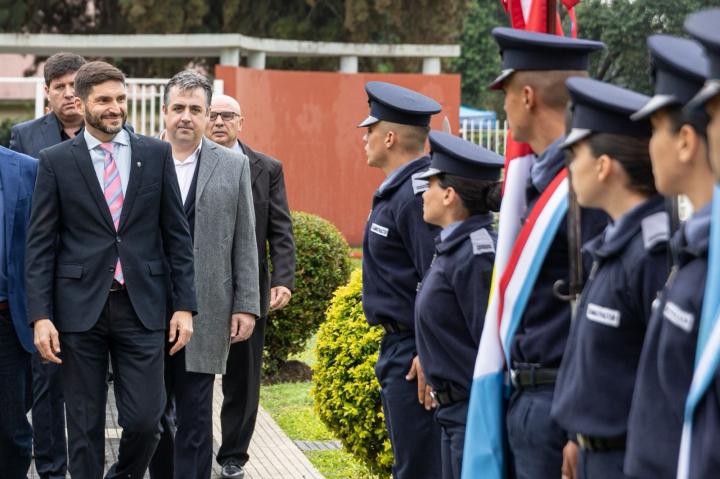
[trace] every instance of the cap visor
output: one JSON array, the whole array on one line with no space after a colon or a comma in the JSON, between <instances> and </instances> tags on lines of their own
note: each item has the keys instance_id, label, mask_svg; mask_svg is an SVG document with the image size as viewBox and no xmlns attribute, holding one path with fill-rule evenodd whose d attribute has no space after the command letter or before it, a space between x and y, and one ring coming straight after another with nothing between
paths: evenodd
<instances>
[{"instance_id":1,"label":"cap visor","mask_svg":"<svg viewBox=\"0 0 720 479\"><path fill-rule=\"evenodd\" d=\"M566 149L571 147L578 142L589 136L593 132L588 129L583 129L573 128L566 138L564 142L560 146L561 149Z\"/></svg>"},{"instance_id":2,"label":"cap visor","mask_svg":"<svg viewBox=\"0 0 720 479\"><path fill-rule=\"evenodd\" d=\"M426 179L439 174L443 172L442 171L434 168L430 168L422 172L421 172L415 175L414 176L415 179Z\"/></svg>"},{"instance_id":3,"label":"cap visor","mask_svg":"<svg viewBox=\"0 0 720 479\"><path fill-rule=\"evenodd\" d=\"M515 71L515 69L504 69L500 74L495 80L489 84L488 88L492 90L501 90L504 83Z\"/></svg>"},{"instance_id":4,"label":"cap visor","mask_svg":"<svg viewBox=\"0 0 720 479\"><path fill-rule=\"evenodd\" d=\"M362 127L366 127L374 124L380 121L380 120L372 116L369 116L359 124L357 126L358 128Z\"/></svg>"},{"instance_id":5,"label":"cap visor","mask_svg":"<svg viewBox=\"0 0 720 479\"><path fill-rule=\"evenodd\" d=\"M677 104L678 102L674 95L655 95L639 110L630 116L631 121L637 121L644 120L657 111L672 104Z\"/></svg>"},{"instance_id":6,"label":"cap visor","mask_svg":"<svg viewBox=\"0 0 720 479\"><path fill-rule=\"evenodd\" d=\"M684 112L691 112L696 109L702 107L710 100L720 93L720 80L709 80L697 94L688 102L684 108Z\"/></svg>"}]
</instances>

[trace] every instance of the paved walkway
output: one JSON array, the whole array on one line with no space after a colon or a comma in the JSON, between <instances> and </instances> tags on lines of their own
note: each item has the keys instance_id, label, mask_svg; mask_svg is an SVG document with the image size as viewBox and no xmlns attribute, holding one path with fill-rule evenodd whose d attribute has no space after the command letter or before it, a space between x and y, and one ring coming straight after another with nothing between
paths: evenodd
<instances>
[{"instance_id":1,"label":"paved walkway","mask_svg":"<svg viewBox=\"0 0 720 479\"><path fill-rule=\"evenodd\" d=\"M323 477L294 443L281 429L265 410L261 407L258 416L255 432L249 450L250 460L246 467L245 479L322 479ZM114 396L111 388L108 401L106 427L106 467L110 466L117 458L117 449L121 432L117 422L117 412L115 408ZM220 430L220 424L219 413L223 398L218 375L215 382L213 416L213 449L215 454L219 448ZM220 467L214 462L212 478L220 478ZM38 478L32 465L30 478L34 479Z\"/></svg>"}]
</instances>

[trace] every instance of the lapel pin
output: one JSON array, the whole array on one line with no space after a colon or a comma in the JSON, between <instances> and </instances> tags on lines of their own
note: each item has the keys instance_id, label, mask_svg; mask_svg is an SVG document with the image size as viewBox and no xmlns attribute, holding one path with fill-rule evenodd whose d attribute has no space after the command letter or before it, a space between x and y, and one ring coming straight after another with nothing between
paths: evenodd
<instances>
[{"instance_id":1,"label":"lapel pin","mask_svg":"<svg viewBox=\"0 0 720 479\"><path fill-rule=\"evenodd\" d=\"M137 164L136 162L137 167L141 167L142 165L142 163L138 161Z\"/></svg>"}]
</instances>

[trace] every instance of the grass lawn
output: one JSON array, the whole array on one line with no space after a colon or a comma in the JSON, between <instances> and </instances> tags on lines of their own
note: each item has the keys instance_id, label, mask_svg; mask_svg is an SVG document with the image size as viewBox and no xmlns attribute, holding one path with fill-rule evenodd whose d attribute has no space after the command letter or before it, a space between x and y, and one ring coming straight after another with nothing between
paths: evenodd
<instances>
[{"instance_id":1,"label":"grass lawn","mask_svg":"<svg viewBox=\"0 0 720 479\"><path fill-rule=\"evenodd\" d=\"M261 387L260 401L262 405L292 440L328 441L335 439L316 415L313 409L312 397L310 396L311 382L277 384ZM374 479L364 465L360 464L349 454L341 450L333 451L311 451L305 453L316 468L328 479Z\"/></svg>"}]
</instances>

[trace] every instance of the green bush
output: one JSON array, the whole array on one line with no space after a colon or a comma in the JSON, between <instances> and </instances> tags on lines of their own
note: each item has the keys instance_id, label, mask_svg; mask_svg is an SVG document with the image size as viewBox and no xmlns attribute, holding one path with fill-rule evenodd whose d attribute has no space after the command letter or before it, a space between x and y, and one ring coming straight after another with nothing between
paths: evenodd
<instances>
[{"instance_id":1,"label":"green bush","mask_svg":"<svg viewBox=\"0 0 720 479\"><path fill-rule=\"evenodd\" d=\"M273 376L290 355L303 351L307 342L317 330L324 318L324 314L333 293L339 286L347 282L351 270L350 249L347 242L335 226L323 218L305 212L292 212L296 259L295 288L290 303L282 310L269 312L266 334L264 356L264 367L266 376Z\"/></svg>"},{"instance_id":2,"label":"green bush","mask_svg":"<svg viewBox=\"0 0 720 479\"><path fill-rule=\"evenodd\" d=\"M337 290L326 315L326 320L319 329L316 350L317 359L313 375L315 408L321 419L347 450L360 461L366 464L371 471L384 477L390 474L393 457L380 400L380 386L375 376L374 369L383 333L382 328L372 328L367 324L362 307L362 272L358 269L353 272L349 283Z\"/></svg>"}]
</instances>

